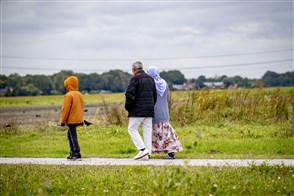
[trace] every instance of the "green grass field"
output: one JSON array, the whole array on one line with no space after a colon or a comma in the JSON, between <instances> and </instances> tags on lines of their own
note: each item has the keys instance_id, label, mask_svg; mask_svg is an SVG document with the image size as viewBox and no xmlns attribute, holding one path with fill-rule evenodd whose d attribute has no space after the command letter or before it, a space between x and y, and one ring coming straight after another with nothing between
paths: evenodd
<instances>
[{"instance_id":1,"label":"green grass field","mask_svg":"<svg viewBox=\"0 0 294 196\"><path fill-rule=\"evenodd\" d=\"M260 125L256 124L228 124L202 125L178 126L174 127L184 148L183 152L177 154L177 158L294 158L294 138L289 136L290 128L291 124L280 123ZM12 131L8 129L1 129L1 135L0 143L1 147L0 152L0 157L67 157L69 150L66 132L49 125L41 124L36 127L21 127L16 130ZM79 140L83 157L107 157L130 158L136 155L136 150L131 140L126 127L116 126L92 126L82 128L78 133ZM153 158L160 158L164 155L154 155Z\"/></svg>"},{"instance_id":2,"label":"green grass field","mask_svg":"<svg viewBox=\"0 0 294 196\"><path fill-rule=\"evenodd\" d=\"M187 167L131 166L90 166L38 165L0 165L0 195L294 195L294 167L264 165L247 167ZM206 158L249 159L260 159L279 158L294 159L294 87L277 89L264 89L176 92L172 92L171 109L171 122L177 133L184 148L183 152L177 153L176 158L181 159ZM98 115L91 119L96 124L79 129L78 134L82 157L105 157L128 158L135 156L137 152L131 140L127 130L128 119L122 106L110 104L124 101L124 94L94 95L84 95L86 105L106 102L107 112L104 116ZM29 125L22 125L12 124L12 127L0 127L0 157L54 157L65 158L69 152L69 147L65 131L53 125L57 123L45 121ZM60 105L64 96L40 96L38 97L0 97L1 107ZM160 159L165 155L152 155L152 159Z\"/></svg>"},{"instance_id":3,"label":"green grass field","mask_svg":"<svg viewBox=\"0 0 294 196\"><path fill-rule=\"evenodd\" d=\"M58 105L62 105L64 95L51 95L49 96L35 96L15 97L0 97L0 106L2 107L23 106L37 106ZM83 95L85 104L95 104L102 103L104 99L107 102L113 103L118 102L123 102L125 97L123 93L114 93L112 94L89 94Z\"/></svg>"},{"instance_id":4,"label":"green grass field","mask_svg":"<svg viewBox=\"0 0 294 196\"><path fill-rule=\"evenodd\" d=\"M62 105L63 101L63 95L52 95L48 96L35 96L13 97L0 97L0 107L23 106L37 106L58 105ZM125 97L123 93L114 93L110 94L84 94L85 104L93 104L102 103L104 99L107 102L124 102ZM174 91L170 93L174 100L182 100L187 98L192 91ZM279 88L282 96L294 96L294 87L285 87ZM265 95L270 95L278 88L267 88L262 90ZM217 90L218 95L221 96L227 93L230 90ZM260 92L260 89L253 89L249 91Z\"/></svg>"},{"instance_id":5,"label":"green grass field","mask_svg":"<svg viewBox=\"0 0 294 196\"><path fill-rule=\"evenodd\" d=\"M294 93L294 87L287 88L224 90L196 91L188 92L172 92L172 98L170 111L171 122L178 134L185 150L177 155L178 158L293 158L294 152L294 111L294 96L290 96ZM105 157L131 157L135 155L136 151L127 130L128 120L123 105L112 105L113 101L123 102L123 94L109 94L105 95L85 95L85 101L91 102L104 100L107 106L104 116L99 114L90 120L96 124L89 127L85 127L79 131L79 138L83 156L88 157L100 156ZM66 131L61 131L56 127L51 125L58 123L45 121L25 126L14 125L7 128L0 128L1 137L0 142L1 147L0 156L5 157L66 157L68 150ZM27 99L31 99L31 106L43 104L46 100L62 100L62 96L54 96L44 97L16 97L11 100L10 104L14 106L18 104L23 106ZM0 101L6 100L3 105L8 106L9 98L2 97Z\"/></svg>"},{"instance_id":6,"label":"green grass field","mask_svg":"<svg viewBox=\"0 0 294 196\"><path fill-rule=\"evenodd\" d=\"M3 195L292 195L294 192L294 168L282 166L266 166L266 165L246 167L219 167L215 168L209 167L173 167L137 166L82 166L48 165L0 165L0 169L1 173L0 182L1 187L0 194Z\"/></svg>"}]
</instances>

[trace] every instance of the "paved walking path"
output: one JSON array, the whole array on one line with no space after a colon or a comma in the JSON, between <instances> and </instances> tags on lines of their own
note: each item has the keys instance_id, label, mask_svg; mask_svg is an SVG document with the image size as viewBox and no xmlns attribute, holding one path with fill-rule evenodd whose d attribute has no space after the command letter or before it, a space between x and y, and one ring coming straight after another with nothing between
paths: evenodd
<instances>
[{"instance_id":1,"label":"paved walking path","mask_svg":"<svg viewBox=\"0 0 294 196\"><path fill-rule=\"evenodd\" d=\"M157 159L149 159L148 161L128 159L106 158L84 158L80 161L69 161L64 158L0 158L0 164L41 164L41 165L45 164L60 165L134 165L144 165L167 166L212 166L216 167L221 166L229 166L244 167L254 165L266 164L269 165L277 165L294 166L294 159L242 159L244 160L238 159L175 159L171 160Z\"/></svg>"}]
</instances>

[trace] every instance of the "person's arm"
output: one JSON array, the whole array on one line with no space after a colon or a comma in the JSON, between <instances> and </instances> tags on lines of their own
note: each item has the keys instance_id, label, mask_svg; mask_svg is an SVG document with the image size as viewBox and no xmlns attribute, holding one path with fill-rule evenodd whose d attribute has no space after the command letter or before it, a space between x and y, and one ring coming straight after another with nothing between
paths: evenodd
<instances>
[{"instance_id":1,"label":"person's arm","mask_svg":"<svg viewBox=\"0 0 294 196\"><path fill-rule=\"evenodd\" d=\"M170 100L170 93L168 85L167 86L166 88L167 92L167 102L171 101Z\"/></svg>"},{"instance_id":2,"label":"person's arm","mask_svg":"<svg viewBox=\"0 0 294 196\"><path fill-rule=\"evenodd\" d=\"M133 77L130 81L125 94L125 108L128 112L129 110L134 103L136 98L136 85L135 80Z\"/></svg>"},{"instance_id":3,"label":"person's arm","mask_svg":"<svg viewBox=\"0 0 294 196\"><path fill-rule=\"evenodd\" d=\"M152 88L154 88L153 92L154 104L155 105L157 101L157 92L155 84L155 81L154 83L154 87Z\"/></svg>"},{"instance_id":4,"label":"person's arm","mask_svg":"<svg viewBox=\"0 0 294 196\"><path fill-rule=\"evenodd\" d=\"M69 113L71 108L72 102L72 97L68 95L65 95L64 98L64 100L61 113L61 126L65 126L67 124L68 116L69 118Z\"/></svg>"}]
</instances>

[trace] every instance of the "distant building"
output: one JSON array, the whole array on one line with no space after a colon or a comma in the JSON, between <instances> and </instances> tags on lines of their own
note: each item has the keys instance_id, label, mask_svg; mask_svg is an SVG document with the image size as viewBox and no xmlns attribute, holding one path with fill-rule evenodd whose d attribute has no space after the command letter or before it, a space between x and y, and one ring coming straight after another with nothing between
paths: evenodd
<instances>
[{"instance_id":1,"label":"distant building","mask_svg":"<svg viewBox=\"0 0 294 196\"><path fill-rule=\"evenodd\" d=\"M221 82L203 82L203 83L205 86L206 87L210 89L219 89L224 88L224 86L223 82L219 81Z\"/></svg>"},{"instance_id":2,"label":"distant building","mask_svg":"<svg viewBox=\"0 0 294 196\"><path fill-rule=\"evenodd\" d=\"M101 89L100 94L108 94L112 93L112 91L106 90L102 90Z\"/></svg>"},{"instance_id":3,"label":"distant building","mask_svg":"<svg viewBox=\"0 0 294 196\"><path fill-rule=\"evenodd\" d=\"M184 90L183 87L182 83L181 85L172 85L172 88L176 90Z\"/></svg>"},{"instance_id":4,"label":"distant building","mask_svg":"<svg viewBox=\"0 0 294 196\"><path fill-rule=\"evenodd\" d=\"M185 84L176 85L172 85L172 88L176 90L194 90L195 88L195 84L193 83L183 83Z\"/></svg>"},{"instance_id":5,"label":"distant building","mask_svg":"<svg viewBox=\"0 0 294 196\"><path fill-rule=\"evenodd\" d=\"M0 95L2 96L6 94L10 94L13 93L14 89L11 87L6 87L1 89L0 90Z\"/></svg>"},{"instance_id":6,"label":"distant building","mask_svg":"<svg viewBox=\"0 0 294 196\"><path fill-rule=\"evenodd\" d=\"M6 88L2 88L1 90L0 88L0 95L4 95L7 91L7 89Z\"/></svg>"}]
</instances>

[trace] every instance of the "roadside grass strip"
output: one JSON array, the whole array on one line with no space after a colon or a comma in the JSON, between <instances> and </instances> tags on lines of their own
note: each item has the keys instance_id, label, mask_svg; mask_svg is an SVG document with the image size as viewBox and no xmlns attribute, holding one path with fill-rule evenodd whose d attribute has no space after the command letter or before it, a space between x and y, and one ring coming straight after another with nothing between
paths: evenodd
<instances>
[{"instance_id":1,"label":"roadside grass strip","mask_svg":"<svg viewBox=\"0 0 294 196\"><path fill-rule=\"evenodd\" d=\"M249 167L201 167L179 166L171 166L167 167L146 165L142 166L116 166L106 165L102 166L68 165L53 165L11 164L13 165L0 164L0 195L103 195L293 195L294 191L294 167L290 167L282 165L276 166L269 166L265 164L258 165L253 165Z\"/></svg>"}]
</instances>

